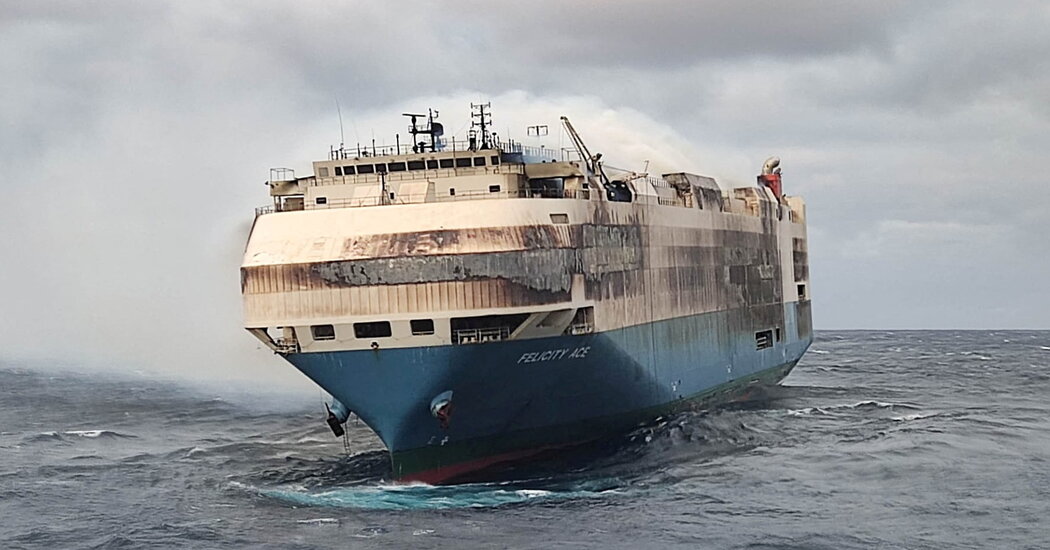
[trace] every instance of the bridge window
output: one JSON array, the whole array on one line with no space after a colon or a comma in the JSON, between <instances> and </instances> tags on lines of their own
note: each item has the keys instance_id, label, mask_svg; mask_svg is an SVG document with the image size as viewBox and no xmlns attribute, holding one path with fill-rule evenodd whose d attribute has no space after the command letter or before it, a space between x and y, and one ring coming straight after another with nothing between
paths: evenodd
<instances>
[{"instance_id":1,"label":"bridge window","mask_svg":"<svg viewBox=\"0 0 1050 550\"><path fill-rule=\"evenodd\" d=\"M483 157L475 157L473 160L473 165L476 167L482 167L486 165L486 159Z\"/></svg>"},{"instance_id":2,"label":"bridge window","mask_svg":"<svg viewBox=\"0 0 1050 550\"><path fill-rule=\"evenodd\" d=\"M343 167L337 166L335 168L335 175L337 176L341 176L343 175L342 168Z\"/></svg>"},{"instance_id":3,"label":"bridge window","mask_svg":"<svg viewBox=\"0 0 1050 550\"><path fill-rule=\"evenodd\" d=\"M427 169L437 169L439 165L437 160L433 159L431 159L426 161L426 165Z\"/></svg>"},{"instance_id":4,"label":"bridge window","mask_svg":"<svg viewBox=\"0 0 1050 550\"><path fill-rule=\"evenodd\" d=\"M472 159L468 157L464 158L459 158L455 159L455 163L456 167L472 167Z\"/></svg>"},{"instance_id":5,"label":"bridge window","mask_svg":"<svg viewBox=\"0 0 1050 550\"><path fill-rule=\"evenodd\" d=\"M454 165L454 159L448 158L444 158L446 159L440 159L440 167L443 168L452 168Z\"/></svg>"},{"instance_id":6,"label":"bridge window","mask_svg":"<svg viewBox=\"0 0 1050 550\"><path fill-rule=\"evenodd\" d=\"M430 335L434 334L434 321L430 319L422 319L418 320L410 320L411 331L413 335Z\"/></svg>"},{"instance_id":7,"label":"bridge window","mask_svg":"<svg viewBox=\"0 0 1050 550\"><path fill-rule=\"evenodd\" d=\"M489 192L492 193L497 193L501 191L501 186L499 185L490 185L489 188Z\"/></svg>"},{"instance_id":8,"label":"bridge window","mask_svg":"<svg viewBox=\"0 0 1050 550\"><path fill-rule=\"evenodd\" d=\"M355 167L353 166L343 166L343 173L348 176L350 175L354 175L355 173Z\"/></svg>"},{"instance_id":9,"label":"bridge window","mask_svg":"<svg viewBox=\"0 0 1050 550\"><path fill-rule=\"evenodd\" d=\"M373 322L354 323L354 329L355 337L360 339L371 338L379 338L392 336L390 321L375 321Z\"/></svg>"},{"instance_id":10,"label":"bridge window","mask_svg":"<svg viewBox=\"0 0 1050 550\"><path fill-rule=\"evenodd\" d=\"M388 162L389 172L400 172L406 170L406 162Z\"/></svg>"},{"instance_id":11,"label":"bridge window","mask_svg":"<svg viewBox=\"0 0 1050 550\"><path fill-rule=\"evenodd\" d=\"M425 169L425 164L424 160L412 160L407 162L408 170L421 170Z\"/></svg>"},{"instance_id":12,"label":"bridge window","mask_svg":"<svg viewBox=\"0 0 1050 550\"><path fill-rule=\"evenodd\" d=\"M490 157L491 163L491 165L496 166L500 164L500 158L498 155L494 155Z\"/></svg>"},{"instance_id":13,"label":"bridge window","mask_svg":"<svg viewBox=\"0 0 1050 550\"><path fill-rule=\"evenodd\" d=\"M328 177L329 175L329 171L328 167L320 167L318 170L318 176L321 177Z\"/></svg>"},{"instance_id":14,"label":"bridge window","mask_svg":"<svg viewBox=\"0 0 1050 550\"><path fill-rule=\"evenodd\" d=\"M374 166L370 164L365 164L361 165L357 165L357 174L371 174L375 172Z\"/></svg>"},{"instance_id":15,"label":"bridge window","mask_svg":"<svg viewBox=\"0 0 1050 550\"><path fill-rule=\"evenodd\" d=\"M330 324L325 325L314 325L310 327L312 336L314 340L335 340L335 335L334 326Z\"/></svg>"}]
</instances>

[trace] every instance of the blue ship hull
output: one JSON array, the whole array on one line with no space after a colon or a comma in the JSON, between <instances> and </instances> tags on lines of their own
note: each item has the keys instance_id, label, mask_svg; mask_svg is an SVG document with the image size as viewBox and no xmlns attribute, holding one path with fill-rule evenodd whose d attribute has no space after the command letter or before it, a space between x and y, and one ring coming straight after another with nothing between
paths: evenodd
<instances>
[{"instance_id":1,"label":"blue ship hull","mask_svg":"<svg viewBox=\"0 0 1050 550\"><path fill-rule=\"evenodd\" d=\"M598 333L461 345L293 354L286 358L368 424L390 450L395 478L442 483L496 463L520 458L544 449L575 444L625 430L670 411L732 399L757 383L774 384L784 378L810 345L809 308L793 302L784 304L784 329L770 347L758 351L747 308L689 316ZM449 419L444 423L432 413L433 399L445 392L452 392Z\"/></svg>"}]
</instances>

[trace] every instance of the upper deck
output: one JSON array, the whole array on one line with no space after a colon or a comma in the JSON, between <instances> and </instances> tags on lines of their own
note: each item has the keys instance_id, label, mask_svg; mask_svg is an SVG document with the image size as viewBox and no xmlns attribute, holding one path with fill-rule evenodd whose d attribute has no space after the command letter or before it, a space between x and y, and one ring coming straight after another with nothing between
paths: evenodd
<instances>
[{"instance_id":1,"label":"upper deck","mask_svg":"<svg viewBox=\"0 0 1050 550\"><path fill-rule=\"evenodd\" d=\"M425 142L353 148L330 148L328 159L312 162L313 175L298 178L291 169L272 169L268 183L273 204L256 210L256 215L303 210L370 207L474 200L567 198L584 201L611 201L709 210L758 216L776 209L778 218L784 215L771 204L782 204L793 222L804 222L804 206L800 198L776 195L763 185L723 191L712 178L686 173L674 173L654 176L603 166L600 153L592 156L567 120L562 118L576 148L558 149L526 146L518 142L474 137L467 141L432 137L429 145ZM420 134L414 122L409 131Z\"/></svg>"},{"instance_id":2,"label":"upper deck","mask_svg":"<svg viewBox=\"0 0 1050 550\"><path fill-rule=\"evenodd\" d=\"M756 185L724 191L712 178L681 172L652 176L603 166L600 155L591 155L574 134L575 153L490 140L420 142L413 146L331 149L327 159L313 162L313 175L298 178L289 170L272 170L269 186L274 205L259 210L241 266L246 326L270 347L281 353L476 343L492 340L524 339L620 328L632 324L733 308L756 301L776 309L782 300L802 300L809 296L803 200L782 195L775 159L768 160Z\"/></svg>"}]
</instances>

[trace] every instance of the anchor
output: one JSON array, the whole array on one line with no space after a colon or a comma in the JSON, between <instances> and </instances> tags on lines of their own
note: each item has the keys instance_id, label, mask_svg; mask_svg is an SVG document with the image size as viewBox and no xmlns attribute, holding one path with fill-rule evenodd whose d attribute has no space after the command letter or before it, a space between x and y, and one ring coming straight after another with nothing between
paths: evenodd
<instances>
[{"instance_id":1,"label":"anchor","mask_svg":"<svg viewBox=\"0 0 1050 550\"><path fill-rule=\"evenodd\" d=\"M350 413L349 409L344 406L341 402L333 398L331 408L326 402L325 406L327 413L326 421L332 431L336 437L341 437L346 433L342 425L348 420Z\"/></svg>"},{"instance_id":2,"label":"anchor","mask_svg":"<svg viewBox=\"0 0 1050 550\"><path fill-rule=\"evenodd\" d=\"M438 421L441 428L447 430L450 422L452 411L452 400L453 392L449 390L438 395L431 401L430 408L431 413Z\"/></svg>"}]
</instances>

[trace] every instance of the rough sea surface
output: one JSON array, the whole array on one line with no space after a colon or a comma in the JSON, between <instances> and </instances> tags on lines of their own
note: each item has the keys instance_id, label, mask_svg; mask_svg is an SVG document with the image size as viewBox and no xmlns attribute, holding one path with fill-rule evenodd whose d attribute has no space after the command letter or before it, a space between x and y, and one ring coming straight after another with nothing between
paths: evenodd
<instances>
[{"instance_id":1,"label":"rough sea surface","mask_svg":"<svg viewBox=\"0 0 1050 550\"><path fill-rule=\"evenodd\" d=\"M819 332L813 347L781 387L745 404L666 418L555 467L524 474L518 481L448 487L391 484L385 453L363 425L351 426L351 457L323 423L318 400L270 408L262 398L249 406L175 384L0 363L0 548L552 548L1049 548L1050 540L1050 332L1044 331Z\"/></svg>"}]
</instances>

